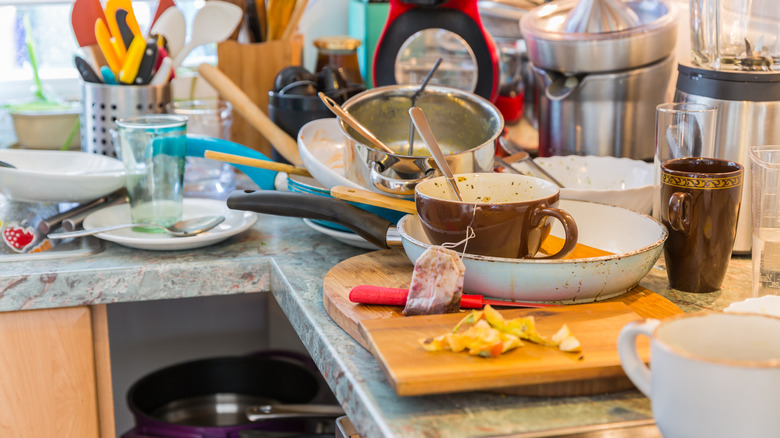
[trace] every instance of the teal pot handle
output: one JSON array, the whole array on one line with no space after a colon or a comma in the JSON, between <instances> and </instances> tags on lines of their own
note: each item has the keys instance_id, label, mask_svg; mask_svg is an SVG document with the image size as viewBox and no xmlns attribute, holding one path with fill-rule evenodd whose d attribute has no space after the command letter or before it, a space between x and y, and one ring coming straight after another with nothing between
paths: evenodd
<instances>
[{"instance_id":1,"label":"teal pot handle","mask_svg":"<svg viewBox=\"0 0 780 438\"><path fill-rule=\"evenodd\" d=\"M186 155L192 157L204 157L205 151L209 150L252 158L270 161L273 161L263 154L246 146L226 140L222 139L198 135L188 134L186 140ZM278 172L243 165L231 164L246 175L263 190L275 190L274 181Z\"/></svg>"}]
</instances>

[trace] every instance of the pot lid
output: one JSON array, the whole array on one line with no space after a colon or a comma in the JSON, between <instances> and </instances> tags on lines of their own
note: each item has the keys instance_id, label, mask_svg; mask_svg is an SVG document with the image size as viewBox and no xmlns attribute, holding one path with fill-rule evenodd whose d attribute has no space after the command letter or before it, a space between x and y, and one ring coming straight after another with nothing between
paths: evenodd
<instances>
[{"instance_id":1,"label":"pot lid","mask_svg":"<svg viewBox=\"0 0 780 438\"><path fill-rule=\"evenodd\" d=\"M542 5L530 11L521 19L521 28L527 43L529 58L533 64L541 68L571 73L616 71L648 65L667 57L673 52L676 45L677 15L671 0L636 0L624 2L620 0L561 0Z\"/></svg>"}]
</instances>

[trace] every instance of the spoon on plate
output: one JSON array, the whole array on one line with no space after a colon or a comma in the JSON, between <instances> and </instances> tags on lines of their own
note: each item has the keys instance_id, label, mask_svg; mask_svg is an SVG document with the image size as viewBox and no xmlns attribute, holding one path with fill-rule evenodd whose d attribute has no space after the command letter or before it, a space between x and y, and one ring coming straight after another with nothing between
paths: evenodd
<instances>
[{"instance_id":1,"label":"spoon on plate","mask_svg":"<svg viewBox=\"0 0 780 438\"><path fill-rule=\"evenodd\" d=\"M458 188L451 169L446 161L437 141L434 136L425 116L422 110L418 107L413 107L408 110L415 127L425 142L439 168L444 174L457 198L458 201L464 201Z\"/></svg>"},{"instance_id":2,"label":"spoon on plate","mask_svg":"<svg viewBox=\"0 0 780 438\"><path fill-rule=\"evenodd\" d=\"M16 169L16 165L15 167L13 164L0 160L0 167L15 169Z\"/></svg>"},{"instance_id":3,"label":"spoon on plate","mask_svg":"<svg viewBox=\"0 0 780 438\"><path fill-rule=\"evenodd\" d=\"M217 226L225 220L225 216L204 216L179 221L167 227L155 224L139 223L121 224L71 232L57 233L53 233L46 236L52 239L63 239L67 238L87 236L103 232L132 227L156 228L162 230L175 237L188 237L203 233Z\"/></svg>"}]
</instances>

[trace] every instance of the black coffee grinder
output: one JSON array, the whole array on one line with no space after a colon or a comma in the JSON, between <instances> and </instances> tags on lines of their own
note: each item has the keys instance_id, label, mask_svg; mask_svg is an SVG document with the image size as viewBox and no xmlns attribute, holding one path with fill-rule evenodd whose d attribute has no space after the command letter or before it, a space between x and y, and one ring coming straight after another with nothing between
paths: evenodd
<instances>
[{"instance_id":1,"label":"black coffee grinder","mask_svg":"<svg viewBox=\"0 0 780 438\"><path fill-rule=\"evenodd\" d=\"M398 84L421 83L438 58L442 58L443 62L431 79L431 83L450 86L471 92L494 102L498 95L500 70L498 49L493 40L482 25L476 0L390 0L390 4L387 21L376 47L372 74L375 85L382 86Z\"/></svg>"}]
</instances>

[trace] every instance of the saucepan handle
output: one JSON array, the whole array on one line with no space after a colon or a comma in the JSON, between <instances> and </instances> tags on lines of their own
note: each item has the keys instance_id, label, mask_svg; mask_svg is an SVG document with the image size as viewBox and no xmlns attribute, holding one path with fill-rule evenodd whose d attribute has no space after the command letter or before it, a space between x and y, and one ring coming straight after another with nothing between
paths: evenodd
<instances>
[{"instance_id":1,"label":"saucepan handle","mask_svg":"<svg viewBox=\"0 0 780 438\"><path fill-rule=\"evenodd\" d=\"M186 155L192 157L204 157L205 151L210 150L230 154L271 161L267 156L246 146L226 140L222 139L198 135L188 134L186 140ZM278 172L269 170L242 165L231 164L245 174L256 184L263 190L274 190L274 181Z\"/></svg>"},{"instance_id":2,"label":"saucepan handle","mask_svg":"<svg viewBox=\"0 0 780 438\"><path fill-rule=\"evenodd\" d=\"M537 222L543 220L545 216L549 216L555 218L562 224L564 231L565 239L563 247L557 253L544 257L535 257L535 259L556 259L564 257L574 249L577 243L578 237L578 229L573 217L565 211L554 207L543 207L535 209L533 217Z\"/></svg>"},{"instance_id":3,"label":"saucepan handle","mask_svg":"<svg viewBox=\"0 0 780 438\"><path fill-rule=\"evenodd\" d=\"M228 197L226 203L229 208L273 215L323 220L337 223L350 229L371 243L381 248L388 248L387 235L389 229L393 226L391 222L381 217L352 205L345 201L335 198L317 195L293 192L244 190L232 192Z\"/></svg>"}]
</instances>

